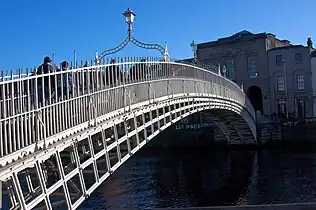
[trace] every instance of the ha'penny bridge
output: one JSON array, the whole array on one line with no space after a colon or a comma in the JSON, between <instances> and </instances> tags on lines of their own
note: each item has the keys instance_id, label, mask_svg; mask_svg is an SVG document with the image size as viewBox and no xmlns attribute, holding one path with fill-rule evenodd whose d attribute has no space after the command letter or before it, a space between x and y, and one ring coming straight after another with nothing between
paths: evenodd
<instances>
[{"instance_id":1,"label":"ha'penny bridge","mask_svg":"<svg viewBox=\"0 0 316 210\"><path fill-rule=\"evenodd\" d=\"M156 136L181 119L198 112L208 110L212 117L212 121L221 135L221 139L229 144L257 144L256 117L254 110L242 87L221 75L220 67L201 64L196 58L190 63L179 61L172 61L165 46L145 44L136 40L132 35L132 25L135 14L129 9L124 15L128 24L128 36L118 47L103 52L87 65L73 63L67 71L55 71L45 74L38 74L22 71L16 75L2 73L0 80L0 176L3 193L10 197L10 209L54 209L57 205L63 209L75 209L126 161ZM143 48L159 50L163 56L159 58L116 59L116 64L104 58L124 48L130 42ZM60 83L65 85L59 88Z\"/></svg>"}]
</instances>

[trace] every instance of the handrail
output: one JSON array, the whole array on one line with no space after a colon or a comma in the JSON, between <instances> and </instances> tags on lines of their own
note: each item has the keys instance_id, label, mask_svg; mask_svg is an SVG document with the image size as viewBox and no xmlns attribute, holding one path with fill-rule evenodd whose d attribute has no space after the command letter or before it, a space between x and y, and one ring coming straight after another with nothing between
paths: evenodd
<instances>
[{"instance_id":1,"label":"handrail","mask_svg":"<svg viewBox=\"0 0 316 210\"><path fill-rule=\"evenodd\" d=\"M122 108L126 105L126 101L129 97L126 93L134 93L136 97L133 103L139 103L151 99L152 95L145 94L154 94L154 98L162 97L157 89L155 89L147 84L163 82L167 80L172 81L173 90L174 94L181 93L183 83L179 88L176 79L188 80L188 85L191 80L207 82L213 84L215 89L209 91L216 93L223 97L230 97L245 107L253 118L255 118L254 110L249 100L246 95L240 87L229 79L215 73L193 65L175 62L167 62L152 58L142 62L138 60L122 59L120 63L112 64L105 64L94 66L82 67L65 71L61 71L25 77L20 76L13 80L0 80L0 157L7 155L24 147L32 144L78 125L84 123L108 113ZM37 114L41 112L41 127L37 123ZM196 90L186 86L186 91L193 92ZM166 88L164 85L159 88ZM92 104L91 97L94 98Z\"/></svg>"}]
</instances>

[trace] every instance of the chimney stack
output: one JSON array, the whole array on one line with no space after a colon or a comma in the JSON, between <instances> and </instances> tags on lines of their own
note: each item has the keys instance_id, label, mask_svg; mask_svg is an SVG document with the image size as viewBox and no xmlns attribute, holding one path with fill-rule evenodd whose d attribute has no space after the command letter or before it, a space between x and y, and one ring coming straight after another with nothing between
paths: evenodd
<instances>
[{"instance_id":1,"label":"chimney stack","mask_svg":"<svg viewBox=\"0 0 316 210\"><path fill-rule=\"evenodd\" d=\"M313 48L313 43L310 36L309 38L308 36L307 45L309 48Z\"/></svg>"}]
</instances>

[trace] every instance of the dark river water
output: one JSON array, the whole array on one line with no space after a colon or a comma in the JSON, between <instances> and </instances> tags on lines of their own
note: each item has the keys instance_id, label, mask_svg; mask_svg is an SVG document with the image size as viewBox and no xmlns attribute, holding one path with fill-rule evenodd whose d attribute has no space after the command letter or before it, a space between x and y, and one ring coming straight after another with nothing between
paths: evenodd
<instances>
[{"instance_id":1,"label":"dark river water","mask_svg":"<svg viewBox=\"0 0 316 210\"><path fill-rule=\"evenodd\" d=\"M275 151L220 151L216 151L205 148L161 149L153 149L145 148L130 159L120 168L87 200L81 205L80 209L107 209L130 208L142 209L147 208L182 207L197 207L223 205L261 204L316 201L316 153L304 151L297 152L281 150Z\"/></svg>"},{"instance_id":2,"label":"dark river water","mask_svg":"<svg viewBox=\"0 0 316 210\"><path fill-rule=\"evenodd\" d=\"M126 162L108 179L80 206L79 210L118 209L122 208L131 209L143 209L171 207L197 207L227 205L285 203L316 202L316 153L310 150L300 151L279 150L253 151L217 151L205 146L206 147L166 148L144 148Z\"/></svg>"}]
</instances>

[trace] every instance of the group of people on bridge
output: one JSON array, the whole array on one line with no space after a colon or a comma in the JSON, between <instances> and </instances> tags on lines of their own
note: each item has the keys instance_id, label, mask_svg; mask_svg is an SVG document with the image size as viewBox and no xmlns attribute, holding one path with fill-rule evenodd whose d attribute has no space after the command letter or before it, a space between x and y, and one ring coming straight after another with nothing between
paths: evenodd
<instances>
[{"instance_id":1,"label":"group of people on bridge","mask_svg":"<svg viewBox=\"0 0 316 210\"><path fill-rule=\"evenodd\" d=\"M44 96L46 100L53 93L57 94L57 97L64 97L68 94L72 95L72 90L74 85L81 86L81 91L91 91L98 86L102 84L108 86L113 86L118 84L122 84L126 81L134 81L144 76L147 77L149 76L149 69L145 62L147 61L143 59L139 62L144 62L135 64L127 71L126 71L118 65L116 64L116 60L112 59L109 66L106 67L104 71L97 70L97 68L90 68L87 61L83 66L83 71L79 71L75 74L70 71L69 67L69 63L67 61L63 61L60 67L52 64L52 60L50 57L46 56L43 63L36 70L32 75L39 75L52 73L57 72L66 72L64 73L60 73L39 77L37 81L37 85L39 96L45 95ZM74 84L77 82L80 84Z\"/></svg>"},{"instance_id":2,"label":"group of people on bridge","mask_svg":"<svg viewBox=\"0 0 316 210\"><path fill-rule=\"evenodd\" d=\"M90 66L87 61L80 68L78 67L70 66L67 61L62 61L60 66L55 65L50 57L46 56L40 66L34 69L34 71L30 75L35 77L20 80L11 80L0 85L0 105L4 110L4 102L7 101L6 110L9 111L9 106L19 106L17 100L24 97L29 98L21 103L28 104L30 100L33 105L38 104L41 106L48 103L48 101L59 101L101 90L101 88L117 86L134 82L147 80L154 76L156 77L163 74L164 69L161 63L157 62L146 62L146 59L133 60L136 62L118 63L113 58L108 65L102 65ZM15 98L16 102L12 102L11 98Z\"/></svg>"}]
</instances>

